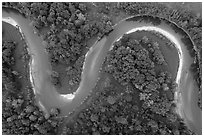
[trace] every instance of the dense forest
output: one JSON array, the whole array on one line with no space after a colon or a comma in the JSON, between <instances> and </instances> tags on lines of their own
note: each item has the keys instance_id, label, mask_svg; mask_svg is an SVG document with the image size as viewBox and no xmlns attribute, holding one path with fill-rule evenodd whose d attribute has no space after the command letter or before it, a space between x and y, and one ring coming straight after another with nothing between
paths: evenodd
<instances>
[{"instance_id":1,"label":"dense forest","mask_svg":"<svg viewBox=\"0 0 204 137\"><path fill-rule=\"evenodd\" d=\"M53 109L50 117L45 117L36 104L34 95L29 84L26 93L25 93L18 88L18 81L16 77L20 77L13 68L15 64L14 52L16 45L15 41L2 41L2 134L65 134L67 135L74 134L137 134L141 135L148 134L195 134L188 129L182 119L176 114L174 108L177 106L174 103L175 82L168 71L156 71L155 67L166 63L157 43L144 36L141 40L136 40L126 35L119 41L115 42L113 48L108 54L103 64L104 72L110 77L105 80L103 88L98 88L87 108L78 113L72 120L64 118L57 117L61 110ZM175 23L185 31L190 37L195 47L192 47L195 52L195 61L192 68L201 90L201 83L202 29L202 18L188 9L179 6L172 8L162 3L99 3L45 2L3 2L2 6L16 9L26 17L31 20L36 32L41 36L46 44L46 51L48 52L53 68L61 64L66 67L66 75L71 78L70 82L78 85L80 81L80 77L83 65L84 57L90 46L89 42L98 40L110 33L117 22L132 15L142 15L157 16L171 21ZM59 72L53 70L52 75L52 83L60 88L61 85ZM28 52L21 58L27 58L27 66L28 68L29 57ZM201 92L199 103L201 108ZM145 44L149 49L143 48Z\"/></svg>"}]
</instances>

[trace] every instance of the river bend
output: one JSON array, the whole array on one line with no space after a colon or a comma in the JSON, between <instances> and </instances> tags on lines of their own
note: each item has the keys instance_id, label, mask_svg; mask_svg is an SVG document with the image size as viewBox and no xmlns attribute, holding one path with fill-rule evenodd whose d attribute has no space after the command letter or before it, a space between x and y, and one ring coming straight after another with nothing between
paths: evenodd
<instances>
[{"instance_id":1,"label":"river bend","mask_svg":"<svg viewBox=\"0 0 204 137\"><path fill-rule=\"evenodd\" d=\"M175 100L178 104L178 112L180 116L184 118L189 128L199 134L201 134L202 128L202 123L201 119L202 113L200 109L197 105L198 89L193 78L193 74L191 74L190 70L190 66L193 62L193 59L190 55L187 48L181 40L180 34L175 32L168 24L159 20L156 24L150 21L144 21L139 18L135 17L123 20L114 26L114 30L107 36L104 36L101 40L96 42L90 49L87 53L85 59L81 76L81 81L79 86L77 90L73 94L61 95L57 92L55 87L51 84L49 76L52 69L49 60L47 53L45 50L45 45L43 45L43 40L39 36L34 33L33 28L30 21L18 13L12 11L4 10L2 11L3 21L4 21L19 27L19 30L24 38L28 46L28 51L31 56L30 67L30 79L33 85L33 89L36 96L36 100L40 106L48 116L51 108L56 107L61 109L61 116L67 116L83 103L90 94L92 90L95 86L98 80L101 66L105 58L108 51L110 50L113 43L126 33L130 33L139 30L154 30L161 33L172 41L176 46L178 52L179 58L179 62L177 74L176 79L178 86L177 91L175 95Z\"/></svg>"}]
</instances>

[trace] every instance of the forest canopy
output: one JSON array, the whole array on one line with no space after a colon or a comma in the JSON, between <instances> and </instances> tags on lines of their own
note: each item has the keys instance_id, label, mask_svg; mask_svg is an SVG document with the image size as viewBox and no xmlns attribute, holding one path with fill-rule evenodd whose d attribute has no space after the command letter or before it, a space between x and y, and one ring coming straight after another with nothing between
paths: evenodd
<instances>
[{"instance_id":1,"label":"forest canopy","mask_svg":"<svg viewBox=\"0 0 204 137\"><path fill-rule=\"evenodd\" d=\"M175 111L176 106L174 96L177 85L170 72L166 70L159 70L156 66L161 66L167 63L157 41L145 36L139 39L135 39L124 34L121 39L113 43L113 49L109 51L103 63L101 73L101 77L88 101L84 103L82 108L73 113L69 118L62 118L58 117L61 111L59 108L52 108L51 115L47 118L38 106L36 102L31 83L23 85L23 81L29 81L29 63L30 55L25 52L20 60L24 59L25 76L15 69L17 59L15 52L18 46L24 46L12 40L7 41L2 38L2 134L11 135L60 134L72 135L85 134L94 134L113 135L117 134L146 135L175 135L179 134L184 135L196 134L188 128L184 121ZM195 61L190 67L201 90L202 42L202 18L197 14L182 6L171 7L163 3L151 2L102 2L98 3L90 2L85 3L81 2L2 2L2 8L11 8L17 10L28 19L31 20L33 26L38 35L43 39L53 70L50 74L52 84L59 88L63 88L64 84L74 88L78 87L81 80L81 74L83 70L83 65L86 53L94 42L108 36L114 30L114 26L120 21L133 15L138 16L148 15L153 19L156 17L167 20L175 24L183 30L188 36L182 39ZM198 104L202 106L200 91ZM157 25L161 22L157 22L153 25ZM26 89L22 89L25 85ZM156 33L151 34L156 36Z\"/></svg>"}]
</instances>

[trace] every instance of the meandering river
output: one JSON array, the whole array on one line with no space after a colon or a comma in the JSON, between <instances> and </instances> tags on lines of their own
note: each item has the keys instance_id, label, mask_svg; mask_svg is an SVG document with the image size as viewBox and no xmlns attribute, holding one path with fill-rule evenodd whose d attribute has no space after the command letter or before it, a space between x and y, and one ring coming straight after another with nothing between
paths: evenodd
<instances>
[{"instance_id":1,"label":"meandering river","mask_svg":"<svg viewBox=\"0 0 204 137\"><path fill-rule=\"evenodd\" d=\"M61 116L67 116L83 103L97 83L99 76L101 66L105 58L107 53L111 48L114 42L126 33L129 33L134 29L134 31L143 29L148 30L153 30L157 31L161 33L172 41L176 46L178 52L179 58L179 62L172 62L178 65L178 69L176 79L178 86L175 96L178 106L177 112L183 117L189 128L198 134L202 134L202 119L201 121L202 114L201 109L197 106L198 88L189 69L191 64L193 63L193 59L188 52L186 47L181 40L181 36L174 31L168 24L162 23L156 26L151 23L140 21L126 20L120 21L116 26L115 24L114 29L108 36L104 36L101 40L96 42L90 49L87 53L85 59L81 76L81 81L79 86L77 90L72 94L65 95L61 95L57 92L55 87L51 84L50 77L50 73L52 69L49 60L47 53L45 50L45 45L43 45L43 40L39 36L34 33L33 28L30 21L22 16L21 14L3 9L2 13L3 21L7 22L15 26L17 25L23 36L28 46L28 51L31 56L30 67L30 79L33 85L33 89L35 93L37 102L48 116L51 108L56 107L61 109Z\"/></svg>"}]
</instances>

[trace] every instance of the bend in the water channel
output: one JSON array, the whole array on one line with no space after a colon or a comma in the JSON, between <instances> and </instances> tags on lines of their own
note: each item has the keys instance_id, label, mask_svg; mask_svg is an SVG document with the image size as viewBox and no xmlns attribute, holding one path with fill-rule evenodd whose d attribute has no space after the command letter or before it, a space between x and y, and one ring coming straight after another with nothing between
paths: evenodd
<instances>
[{"instance_id":1,"label":"bend in the water channel","mask_svg":"<svg viewBox=\"0 0 204 137\"><path fill-rule=\"evenodd\" d=\"M196 106L194 105L190 108L186 108L185 103L196 104L192 99L190 101L184 97L185 93L180 91L189 85L191 90L193 84L188 84L184 82L179 82L179 80L183 78L186 73L190 73L189 68L192 62L192 59L188 53L188 51L181 41L176 33L165 27L161 25L154 26L153 24L145 22L127 21L123 21L114 26L114 31L111 32L108 37L105 37L92 46L94 47L90 49L86 56L83 68L82 76L82 80L74 96L70 95L65 97L58 94L54 86L50 83L48 75L51 70L51 66L41 38L34 33L29 21L23 17L19 15L12 12L6 13L8 12L3 11L3 18L11 17L12 19L16 21L18 25L21 29L24 35L32 57L31 69L31 73L33 80L33 86L36 91L36 98L44 109L48 110L53 107L57 107L62 109L61 115L64 116L68 115L70 113L83 102L90 93L94 87L97 82L98 77L100 68L102 63L105 58L106 54L116 40L121 37L124 33L136 28L142 28L155 27L155 30L164 35L167 31L169 36L171 35L173 41L177 46L180 53L180 60L179 69L177 77L178 87L178 91L182 93L183 104L181 109L184 111L185 117L189 123L190 128L196 130L197 133L200 133L200 125L196 126L197 122L199 122L195 115L193 115L194 111L193 107L196 108ZM199 114L202 111L196 110ZM197 94L193 94L192 93L193 97Z\"/></svg>"}]
</instances>

